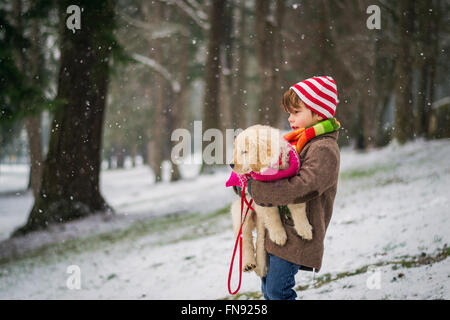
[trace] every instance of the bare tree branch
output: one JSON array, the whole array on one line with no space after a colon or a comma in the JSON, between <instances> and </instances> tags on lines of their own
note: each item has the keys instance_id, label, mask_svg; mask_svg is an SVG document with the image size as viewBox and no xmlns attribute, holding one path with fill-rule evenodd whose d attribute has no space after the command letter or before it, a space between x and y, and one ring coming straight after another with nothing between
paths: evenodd
<instances>
[{"instance_id":1,"label":"bare tree branch","mask_svg":"<svg viewBox=\"0 0 450 320\"><path fill-rule=\"evenodd\" d=\"M175 23L171 23L167 22L155 24L149 23L139 20L133 18L124 13L118 13L119 17L122 18L126 22L132 25L137 28L142 29L151 33L151 39L155 39L168 38L174 34L179 33L184 36L189 37L191 33L183 26Z\"/></svg>"},{"instance_id":2,"label":"bare tree branch","mask_svg":"<svg viewBox=\"0 0 450 320\"><path fill-rule=\"evenodd\" d=\"M156 72L163 76L170 84L171 88L173 92L178 94L181 90L181 86L176 78L172 76L168 70L158 63L153 59L146 57L136 53L134 53L131 55L134 60L152 69Z\"/></svg>"},{"instance_id":3,"label":"bare tree branch","mask_svg":"<svg viewBox=\"0 0 450 320\"><path fill-rule=\"evenodd\" d=\"M396 12L395 13L395 9L390 6L383 1L381 0L375 0L381 7L389 12L392 16L395 21L396 21L398 20L398 16Z\"/></svg>"},{"instance_id":4,"label":"bare tree branch","mask_svg":"<svg viewBox=\"0 0 450 320\"><path fill-rule=\"evenodd\" d=\"M201 17L207 17L206 13L205 13L201 10L195 10L193 9L183 1L181 0L161 0L169 4L174 4L177 6L186 14L199 26L204 30L208 30L210 29L210 25L207 21L207 19Z\"/></svg>"},{"instance_id":5,"label":"bare tree branch","mask_svg":"<svg viewBox=\"0 0 450 320\"><path fill-rule=\"evenodd\" d=\"M198 17L204 20L207 20L208 18L207 14L206 14L198 3L194 0L187 0L187 1L196 11Z\"/></svg>"}]
</instances>

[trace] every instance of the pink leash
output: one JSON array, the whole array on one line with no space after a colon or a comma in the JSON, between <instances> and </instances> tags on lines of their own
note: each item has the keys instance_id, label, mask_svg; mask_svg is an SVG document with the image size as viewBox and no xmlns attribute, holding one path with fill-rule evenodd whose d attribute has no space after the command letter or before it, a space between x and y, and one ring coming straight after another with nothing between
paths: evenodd
<instances>
[{"instance_id":1,"label":"pink leash","mask_svg":"<svg viewBox=\"0 0 450 320\"><path fill-rule=\"evenodd\" d=\"M253 199L248 202L245 196L245 185L244 185L241 192L241 223L239 231L236 240L232 257L229 271L228 280L228 290L231 295L236 294L239 290L241 286L242 274L242 228L249 210L256 211L251 206ZM232 272L233 266L238 244L239 244L239 250L240 254L239 259L239 281L237 289L232 293L231 286L231 282ZM243 215L244 201L247 205L247 209L244 217Z\"/></svg>"}]
</instances>

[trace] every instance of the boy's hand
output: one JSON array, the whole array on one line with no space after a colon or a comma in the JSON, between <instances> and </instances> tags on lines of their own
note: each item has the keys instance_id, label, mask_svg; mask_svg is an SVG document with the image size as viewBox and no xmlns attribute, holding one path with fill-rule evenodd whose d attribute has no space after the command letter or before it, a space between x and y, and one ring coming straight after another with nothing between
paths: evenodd
<instances>
[{"instance_id":1,"label":"boy's hand","mask_svg":"<svg viewBox=\"0 0 450 320\"><path fill-rule=\"evenodd\" d=\"M269 182L263 182L256 180L252 179L254 178L249 178L249 180L247 182L247 190L249 194L257 205L264 207L270 207L274 206L270 203L268 204L258 203L255 199L252 193L251 189L252 183L271 183Z\"/></svg>"}]
</instances>

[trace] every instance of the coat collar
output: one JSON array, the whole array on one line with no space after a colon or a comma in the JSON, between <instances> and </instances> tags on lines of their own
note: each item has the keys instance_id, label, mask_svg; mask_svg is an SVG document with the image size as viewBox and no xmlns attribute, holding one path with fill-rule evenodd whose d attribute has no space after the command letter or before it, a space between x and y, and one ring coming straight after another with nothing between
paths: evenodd
<instances>
[{"instance_id":1,"label":"coat collar","mask_svg":"<svg viewBox=\"0 0 450 320\"><path fill-rule=\"evenodd\" d=\"M315 142L324 139L332 139L337 142L337 141L339 134L339 130L337 130L330 133L326 133L315 137L310 140L307 142L302 150L302 151L306 150L306 147L309 147L311 142Z\"/></svg>"},{"instance_id":2,"label":"coat collar","mask_svg":"<svg viewBox=\"0 0 450 320\"><path fill-rule=\"evenodd\" d=\"M339 130L333 132L320 135L313 138L306 143L299 154L302 161L306 151L308 150L311 145L310 146L311 141L313 143L320 140L325 139L331 139L337 143L337 141L339 134Z\"/></svg>"},{"instance_id":3,"label":"coat collar","mask_svg":"<svg viewBox=\"0 0 450 320\"><path fill-rule=\"evenodd\" d=\"M327 138L327 139L330 138L335 139L333 140L337 141L339 134L339 130L337 130L332 132L323 134L315 137L311 139L311 140L307 142L307 144L313 141L316 141Z\"/></svg>"}]
</instances>

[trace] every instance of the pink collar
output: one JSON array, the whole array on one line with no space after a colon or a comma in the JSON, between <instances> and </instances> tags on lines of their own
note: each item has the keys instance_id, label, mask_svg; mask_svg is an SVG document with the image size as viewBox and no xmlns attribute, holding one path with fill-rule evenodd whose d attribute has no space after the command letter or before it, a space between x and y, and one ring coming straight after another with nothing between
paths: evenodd
<instances>
[{"instance_id":1,"label":"pink collar","mask_svg":"<svg viewBox=\"0 0 450 320\"><path fill-rule=\"evenodd\" d=\"M294 176L297 174L300 167L300 159L298 154L293 146L289 145L290 146L289 157L289 161L290 165L288 169L281 170L274 168L268 168L262 172L258 173L250 172L250 174L243 174L245 175L238 174L232 171L230 176L226 183L226 187L235 186L241 187L246 186L249 179L251 177L256 180L263 181L273 181ZM278 163L281 165L281 155Z\"/></svg>"}]
</instances>

